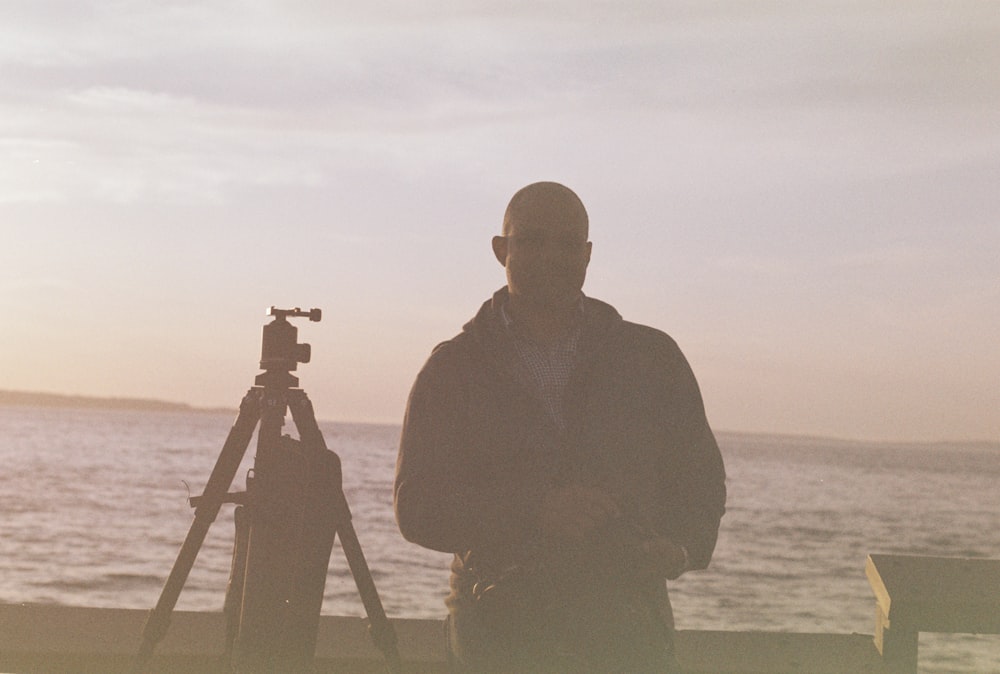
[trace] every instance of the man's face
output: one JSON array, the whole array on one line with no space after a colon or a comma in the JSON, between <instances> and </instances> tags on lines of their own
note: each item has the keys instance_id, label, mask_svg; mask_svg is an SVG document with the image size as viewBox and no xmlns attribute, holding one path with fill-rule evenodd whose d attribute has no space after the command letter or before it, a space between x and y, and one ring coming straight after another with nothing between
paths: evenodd
<instances>
[{"instance_id":1,"label":"man's face","mask_svg":"<svg viewBox=\"0 0 1000 674\"><path fill-rule=\"evenodd\" d=\"M502 237L497 255L506 268L509 292L513 295L539 308L561 309L576 302L582 289L591 253L591 244L586 239L586 224L573 214L555 210L541 209L513 221L506 236Z\"/></svg>"}]
</instances>

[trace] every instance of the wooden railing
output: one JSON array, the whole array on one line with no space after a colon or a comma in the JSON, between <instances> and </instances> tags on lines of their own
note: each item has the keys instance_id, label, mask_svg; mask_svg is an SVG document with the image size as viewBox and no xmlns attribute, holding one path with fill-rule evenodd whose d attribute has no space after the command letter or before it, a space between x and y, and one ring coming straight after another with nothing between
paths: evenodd
<instances>
[{"instance_id":1,"label":"wooden railing","mask_svg":"<svg viewBox=\"0 0 1000 674\"><path fill-rule=\"evenodd\" d=\"M875 635L759 632L679 631L676 637L678 657L685 674L912 674L916 672L918 635L920 631L1000 633L1000 561L879 555L870 555L865 570L875 592L877 611ZM149 611L40 605L0 605L0 672L23 674L106 673L127 672L140 643L140 634ZM148 672L218 672L226 621L222 613L174 611L167 635L158 646ZM360 618L325 616L320 621L315 672L384 672L381 656L372 643ZM446 672L442 621L433 620L394 619L394 627L407 674L436 674Z\"/></svg>"},{"instance_id":2,"label":"wooden railing","mask_svg":"<svg viewBox=\"0 0 1000 674\"><path fill-rule=\"evenodd\" d=\"M138 646L140 633L148 612L144 610L87 608L34 605L0 605L0 672L60 674L107 674L127 671ZM679 661L687 674L753 673L758 674L857 674L879 671L879 659L870 635L793 634L770 632L679 631L676 638ZM222 613L174 611L168 633L158 646L148 671L152 673L218 673L226 622ZM360 618L323 616L320 623L315 672L381 674L385 671L381 655L374 647ZM443 674L447 671L445 661L443 622L435 620L394 619L399 648L406 674Z\"/></svg>"},{"instance_id":3,"label":"wooden railing","mask_svg":"<svg viewBox=\"0 0 1000 674\"><path fill-rule=\"evenodd\" d=\"M876 597L875 645L882 657L886 674L913 674L917 672L919 632L1000 634L1000 560L871 554L866 562L866 573Z\"/></svg>"}]
</instances>

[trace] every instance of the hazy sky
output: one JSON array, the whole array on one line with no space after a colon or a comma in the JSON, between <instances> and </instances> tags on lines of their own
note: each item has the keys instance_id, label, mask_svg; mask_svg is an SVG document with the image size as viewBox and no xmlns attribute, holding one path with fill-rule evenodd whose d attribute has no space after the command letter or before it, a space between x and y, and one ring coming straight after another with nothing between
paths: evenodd
<instances>
[{"instance_id":1,"label":"hazy sky","mask_svg":"<svg viewBox=\"0 0 1000 674\"><path fill-rule=\"evenodd\" d=\"M327 0L143 2L22 0L0 6L0 388L164 399L235 407L256 375L264 310L268 305L322 307L322 323L300 322L300 340L313 346L313 362L299 367L301 381L323 419L399 422L414 375L434 344L453 335L505 278L488 247L511 193L533 180L558 180L576 189L590 210L594 253L585 292L615 304L627 318L659 327L677 339L699 377L710 420L718 430L803 433L867 439L1000 440L1000 7L996 2L519 1L331 2Z\"/></svg>"}]
</instances>

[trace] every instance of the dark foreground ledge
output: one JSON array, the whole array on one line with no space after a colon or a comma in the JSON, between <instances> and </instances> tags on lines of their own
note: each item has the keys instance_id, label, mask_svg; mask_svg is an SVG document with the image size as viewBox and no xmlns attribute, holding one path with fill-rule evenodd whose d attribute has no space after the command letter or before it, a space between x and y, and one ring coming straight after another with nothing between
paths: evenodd
<instances>
[{"instance_id":1,"label":"dark foreground ledge","mask_svg":"<svg viewBox=\"0 0 1000 674\"><path fill-rule=\"evenodd\" d=\"M676 638L678 658L685 674L917 674L918 640L920 632L954 632L1000 634L1000 560L873 554L867 558L866 572L876 599L875 635L755 632L679 631ZM148 612L143 610L0 604L0 672L19 674L110 674L129 671ZM148 673L218 673L224 642L225 619L222 613L173 612L170 627L147 669ZM324 616L320 618L315 672L372 673L385 671L383 660L370 639L362 618ZM443 622L435 620L393 619L406 674L445 673Z\"/></svg>"},{"instance_id":2,"label":"dark foreground ledge","mask_svg":"<svg viewBox=\"0 0 1000 674\"><path fill-rule=\"evenodd\" d=\"M0 671L21 674L75 674L127 672L140 643L140 635L148 610L0 604ZM870 635L799 634L764 632L679 631L677 635L678 656L686 674L859 674L882 671L881 660ZM159 645L148 672L175 673L219 672L218 662L224 640L224 614L174 611L167 635ZM384 673L382 655L374 648L361 618L323 616L320 623L315 672ZM435 620L393 619L405 673L446 673L442 622Z\"/></svg>"}]
</instances>

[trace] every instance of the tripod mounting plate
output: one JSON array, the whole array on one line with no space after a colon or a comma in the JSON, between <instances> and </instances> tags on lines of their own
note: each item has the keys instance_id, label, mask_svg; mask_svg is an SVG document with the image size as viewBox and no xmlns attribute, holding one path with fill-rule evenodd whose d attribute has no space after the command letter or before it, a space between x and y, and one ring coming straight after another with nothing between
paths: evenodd
<instances>
[{"instance_id":1,"label":"tripod mounting plate","mask_svg":"<svg viewBox=\"0 0 1000 674\"><path fill-rule=\"evenodd\" d=\"M306 317L313 322L320 322L322 314L321 309L315 308L305 311L297 307L293 309L282 309L272 306L267 311L267 315L275 317L273 321L263 327L262 345L260 367L268 372L290 372L297 369L297 363L308 363L311 356L311 345L297 343L297 328L287 321L288 317Z\"/></svg>"},{"instance_id":2,"label":"tripod mounting plate","mask_svg":"<svg viewBox=\"0 0 1000 674\"><path fill-rule=\"evenodd\" d=\"M322 315L322 311L318 308L313 308L308 311L303 310L298 307L291 309L280 309L272 305L266 312L266 315L273 316L277 318L294 317L306 317L313 322L320 322Z\"/></svg>"}]
</instances>

